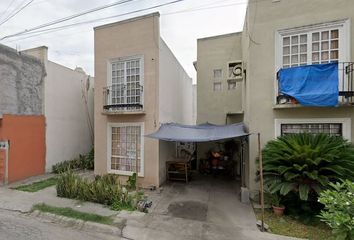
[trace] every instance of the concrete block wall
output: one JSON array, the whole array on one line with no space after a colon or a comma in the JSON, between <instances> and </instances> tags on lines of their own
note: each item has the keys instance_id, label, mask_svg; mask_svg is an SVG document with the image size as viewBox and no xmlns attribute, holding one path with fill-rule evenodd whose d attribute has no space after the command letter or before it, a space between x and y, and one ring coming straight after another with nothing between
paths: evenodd
<instances>
[{"instance_id":1,"label":"concrete block wall","mask_svg":"<svg viewBox=\"0 0 354 240\"><path fill-rule=\"evenodd\" d=\"M0 44L0 114L36 115L40 115L43 114L43 100L44 78L46 74L44 66L38 59L24 54L19 53L13 49Z\"/></svg>"}]
</instances>

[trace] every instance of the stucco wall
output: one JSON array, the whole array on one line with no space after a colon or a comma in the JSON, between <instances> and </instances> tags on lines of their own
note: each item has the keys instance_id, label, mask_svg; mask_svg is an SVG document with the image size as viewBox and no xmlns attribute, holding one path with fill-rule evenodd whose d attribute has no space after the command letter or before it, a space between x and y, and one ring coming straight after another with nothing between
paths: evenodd
<instances>
[{"instance_id":1,"label":"stucco wall","mask_svg":"<svg viewBox=\"0 0 354 240\"><path fill-rule=\"evenodd\" d=\"M9 183L27 178L33 176L44 174L45 164L45 117L37 115L36 116L30 115L22 116L5 114L0 122L0 139L9 140L8 170L8 181Z\"/></svg>"},{"instance_id":2,"label":"stucco wall","mask_svg":"<svg viewBox=\"0 0 354 240\"><path fill-rule=\"evenodd\" d=\"M160 40L159 57L160 61L159 66L159 123L174 122L184 124L195 124L194 111L194 97L192 80L181 65L167 45L161 38ZM159 141L159 179L162 184L166 179L166 161L170 160L175 154L175 143L171 142Z\"/></svg>"},{"instance_id":3,"label":"stucco wall","mask_svg":"<svg viewBox=\"0 0 354 240\"><path fill-rule=\"evenodd\" d=\"M322 108L309 108L273 109L275 92L275 62L276 40L275 38L277 30L328 22L338 20L348 19L352 20L354 16L354 2L350 0L313 0L309 1L303 0L282 0L278 2L274 2L270 1L260 1L249 5L245 26L243 48L249 50L244 58L247 63L246 97L245 120L251 132L261 132L262 140L262 145L275 137L275 119L328 118L351 118L352 129L354 127L353 122L354 111L352 107ZM257 137L254 135L250 137L250 150L249 187L253 189L257 188L257 184L253 181L256 168L255 163L255 159L257 155ZM350 24L350 39L353 39L354 25ZM350 51L351 61L353 58L353 46Z\"/></svg>"},{"instance_id":4,"label":"stucco wall","mask_svg":"<svg viewBox=\"0 0 354 240\"><path fill-rule=\"evenodd\" d=\"M65 160L69 160L79 156L79 154L85 154L89 152L93 145L93 117L91 108L93 108L92 101L89 97L93 94L92 79L83 72L73 70L47 60L46 66L47 70L47 74L45 86L45 113L47 125L46 128L46 143L47 147L46 158L46 171L51 171L52 165ZM87 80L91 82L90 87L87 91L86 87Z\"/></svg>"},{"instance_id":5,"label":"stucco wall","mask_svg":"<svg viewBox=\"0 0 354 240\"><path fill-rule=\"evenodd\" d=\"M8 114L41 115L43 112L43 94L45 71L44 65L39 60L27 55L18 53L13 49L0 45L0 114Z\"/></svg>"},{"instance_id":6,"label":"stucco wall","mask_svg":"<svg viewBox=\"0 0 354 240\"><path fill-rule=\"evenodd\" d=\"M164 183L166 180L166 161L173 160L176 156L176 144L175 142L159 141L159 178L160 184Z\"/></svg>"},{"instance_id":7,"label":"stucco wall","mask_svg":"<svg viewBox=\"0 0 354 240\"><path fill-rule=\"evenodd\" d=\"M217 124L226 124L226 113L242 113L242 81L238 81L235 90L228 90L228 63L235 61L242 61L242 55L241 40L242 34L240 33L229 34L199 39L198 38L197 47L197 122L200 123L209 122ZM213 69L222 69L222 76L221 80L222 84L222 91L213 91L214 75ZM230 118L227 122L230 123Z\"/></svg>"},{"instance_id":8,"label":"stucco wall","mask_svg":"<svg viewBox=\"0 0 354 240\"><path fill-rule=\"evenodd\" d=\"M160 71L159 80L159 121L160 123L175 122L183 124L194 124L193 117L193 91L192 80L181 65L163 40L164 39L160 39L160 48L159 55L160 53L159 73Z\"/></svg>"},{"instance_id":9,"label":"stucco wall","mask_svg":"<svg viewBox=\"0 0 354 240\"><path fill-rule=\"evenodd\" d=\"M90 77L80 68L74 70L48 60L48 48L44 46L22 51L39 59L45 66L47 73L44 82L44 113L46 117L46 171L49 172L54 164L77 157L81 154L85 154L89 152L93 145L93 85L94 79Z\"/></svg>"},{"instance_id":10,"label":"stucco wall","mask_svg":"<svg viewBox=\"0 0 354 240\"><path fill-rule=\"evenodd\" d=\"M158 91L159 67L159 41L160 37L159 30L159 16L157 13L130 20L106 25L95 28L95 105L94 109L95 123L95 174L102 174L107 173L107 163L108 159L107 152L107 123L113 123L140 122L144 123L144 135L153 132L158 129L159 115ZM142 55L144 59L144 113L136 114L103 115L103 88L107 86L108 74L107 68L111 59L116 59L120 57L127 57L137 55ZM159 185L159 150L158 141L147 138L144 138L144 177L138 179L139 183L145 186L154 185Z\"/></svg>"}]
</instances>

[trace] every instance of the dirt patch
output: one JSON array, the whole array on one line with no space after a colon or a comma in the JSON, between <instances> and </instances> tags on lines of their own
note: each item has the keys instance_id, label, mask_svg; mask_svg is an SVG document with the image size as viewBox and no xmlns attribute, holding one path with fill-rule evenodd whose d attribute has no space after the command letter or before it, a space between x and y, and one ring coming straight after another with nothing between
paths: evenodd
<instances>
[{"instance_id":1,"label":"dirt patch","mask_svg":"<svg viewBox=\"0 0 354 240\"><path fill-rule=\"evenodd\" d=\"M186 219L202 221L206 221L208 206L207 208L207 204L201 202L195 201L178 201L180 202L175 202L171 203L168 207L168 214L174 217L184 218Z\"/></svg>"}]
</instances>

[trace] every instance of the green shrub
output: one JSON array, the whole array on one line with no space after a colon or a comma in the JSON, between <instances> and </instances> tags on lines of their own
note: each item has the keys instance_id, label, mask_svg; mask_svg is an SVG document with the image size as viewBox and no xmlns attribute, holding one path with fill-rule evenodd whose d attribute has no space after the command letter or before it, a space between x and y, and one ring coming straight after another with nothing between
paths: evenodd
<instances>
[{"instance_id":1,"label":"green shrub","mask_svg":"<svg viewBox=\"0 0 354 240\"><path fill-rule=\"evenodd\" d=\"M137 209L137 205L139 201L144 199L144 195L143 192L133 191L135 192L128 192L128 191L124 186L122 189L122 194L120 198L115 198L110 209L118 211L121 210L128 210L132 211Z\"/></svg>"},{"instance_id":2,"label":"green shrub","mask_svg":"<svg viewBox=\"0 0 354 240\"><path fill-rule=\"evenodd\" d=\"M62 197L76 199L78 195L79 187L81 187L82 183L82 179L71 171L67 171L62 173L59 175L56 186L57 196Z\"/></svg>"},{"instance_id":3,"label":"green shrub","mask_svg":"<svg viewBox=\"0 0 354 240\"><path fill-rule=\"evenodd\" d=\"M79 168L84 169L93 170L94 168L94 148L92 148L90 152L86 155L79 155Z\"/></svg>"},{"instance_id":4,"label":"green shrub","mask_svg":"<svg viewBox=\"0 0 354 240\"><path fill-rule=\"evenodd\" d=\"M330 136L326 134L320 134L316 135L303 133L299 134L285 135L267 143L263 151L264 167L263 165L265 183L269 188L270 192L274 193L278 192L282 195L286 195L291 192L297 195L303 201L317 201L318 194L323 190L327 188L329 183L337 181L342 178L354 179L353 173L354 171L354 149L352 145L341 137Z\"/></svg>"},{"instance_id":5,"label":"green shrub","mask_svg":"<svg viewBox=\"0 0 354 240\"><path fill-rule=\"evenodd\" d=\"M337 240L350 240L354 239L354 182L347 180L342 183L330 184L333 188L329 190L324 191L320 194L319 201L320 203L324 204L325 208L321 211L320 216L321 220L325 222L332 228Z\"/></svg>"},{"instance_id":6,"label":"green shrub","mask_svg":"<svg viewBox=\"0 0 354 240\"><path fill-rule=\"evenodd\" d=\"M136 189L137 175L138 174L134 173L130 176L129 177L127 181L127 187L130 189L134 189L134 190Z\"/></svg>"},{"instance_id":7,"label":"green shrub","mask_svg":"<svg viewBox=\"0 0 354 240\"><path fill-rule=\"evenodd\" d=\"M107 205L111 206L112 209L117 210L126 209L131 210L135 210L138 200L142 199L141 194L131 193L123 186L120 183L117 175L109 174L101 176L96 176L94 180L92 181L83 178L75 174L70 170L60 174L57 185L57 194L59 197L63 197L80 200L93 202Z\"/></svg>"},{"instance_id":8,"label":"green shrub","mask_svg":"<svg viewBox=\"0 0 354 240\"><path fill-rule=\"evenodd\" d=\"M55 173L61 173L70 170L77 170L81 169L92 170L94 169L94 149L93 149L86 155L79 155L79 157L71 160L67 160L56 164L52 166L52 172Z\"/></svg>"}]
</instances>

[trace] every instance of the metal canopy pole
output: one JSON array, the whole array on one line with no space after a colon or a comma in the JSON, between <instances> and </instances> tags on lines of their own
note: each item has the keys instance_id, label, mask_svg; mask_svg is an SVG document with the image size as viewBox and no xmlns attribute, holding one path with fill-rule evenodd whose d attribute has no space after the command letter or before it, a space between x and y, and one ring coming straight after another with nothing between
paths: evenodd
<instances>
[{"instance_id":1,"label":"metal canopy pole","mask_svg":"<svg viewBox=\"0 0 354 240\"><path fill-rule=\"evenodd\" d=\"M138 167L139 169L138 158L139 158L138 155L138 148L139 144L138 142L139 138L139 134L137 132L136 137L135 149L136 151L136 157L135 170L136 174L135 183L135 190L138 190L137 186L138 178L139 171ZM140 139L140 142L141 141L144 139ZM141 146L141 142L140 143Z\"/></svg>"},{"instance_id":2,"label":"metal canopy pole","mask_svg":"<svg viewBox=\"0 0 354 240\"><path fill-rule=\"evenodd\" d=\"M261 146L260 133L258 133L258 152L259 162L260 180L260 189L261 207L261 212L262 210L261 219L261 231L264 232L264 195L263 170L263 163L262 159Z\"/></svg>"}]
</instances>

